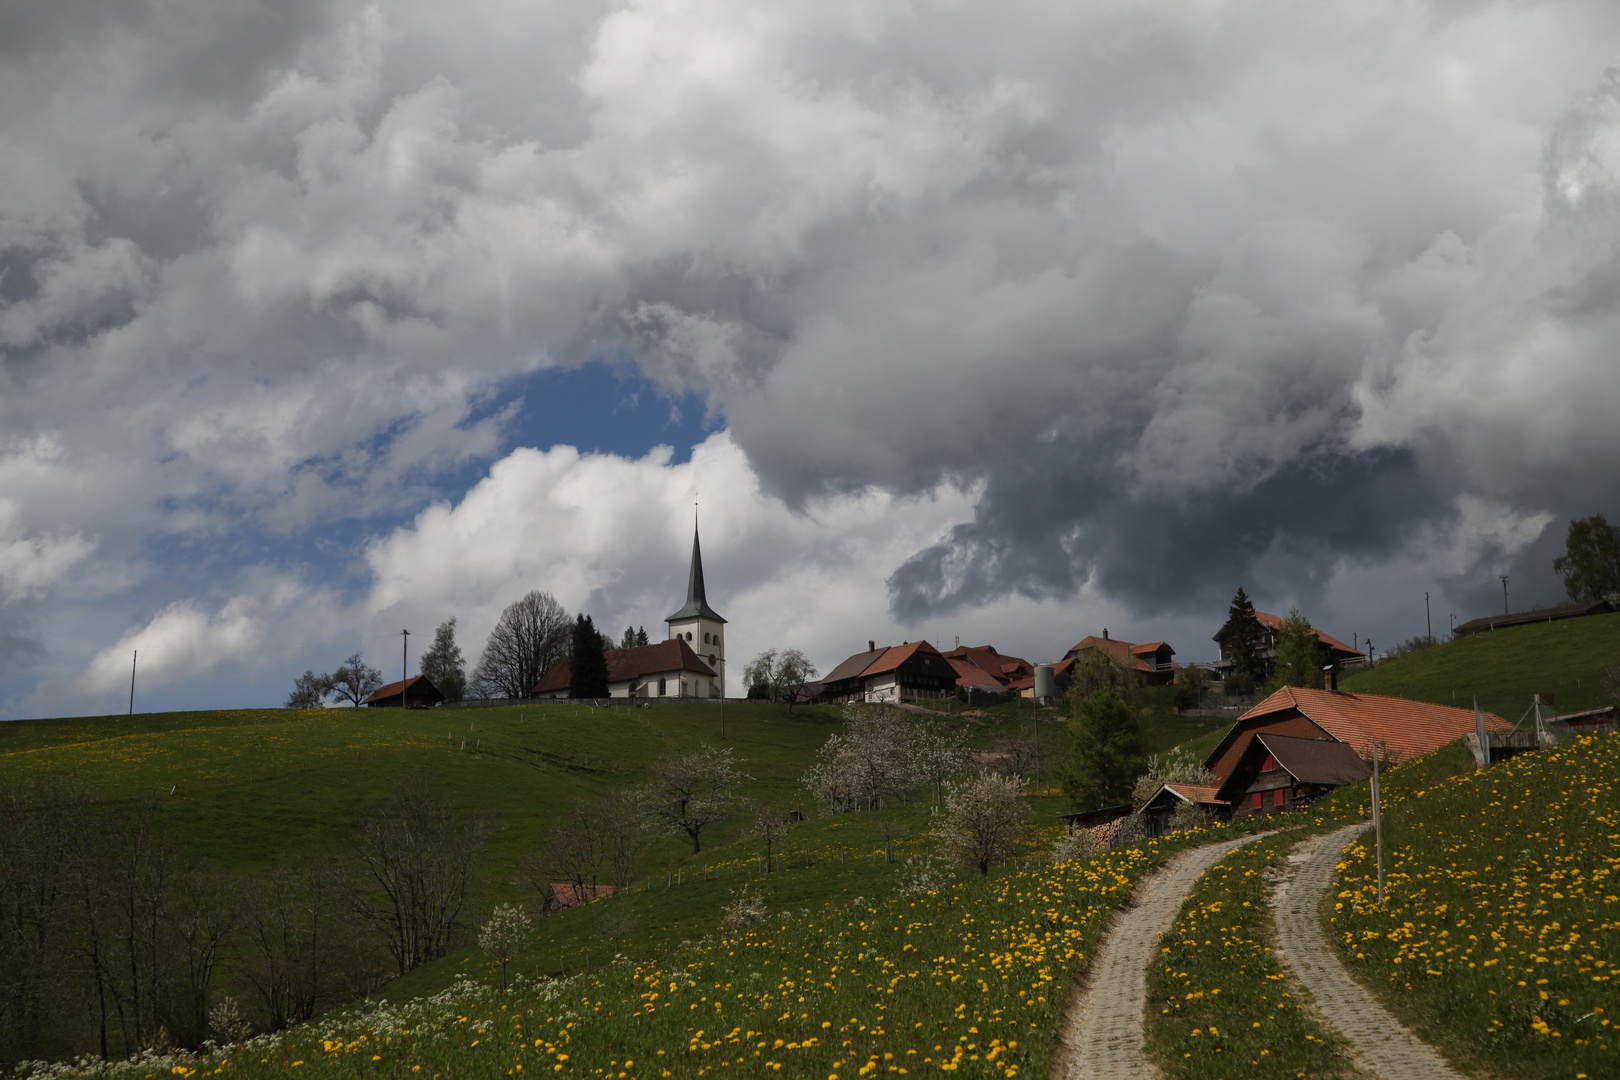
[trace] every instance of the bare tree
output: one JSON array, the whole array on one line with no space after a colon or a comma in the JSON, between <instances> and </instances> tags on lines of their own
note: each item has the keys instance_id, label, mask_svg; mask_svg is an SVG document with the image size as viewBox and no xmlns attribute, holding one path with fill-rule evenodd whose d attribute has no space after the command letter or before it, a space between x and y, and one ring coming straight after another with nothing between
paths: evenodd
<instances>
[{"instance_id":1,"label":"bare tree","mask_svg":"<svg viewBox=\"0 0 1620 1080\"><path fill-rule=\"evenodd\" d=\"M483 818L461 812L434 795L423 781L399 784L385 804L362 821L350 850L353 869L350 891L356 911L381 933L401 975L445 954L458 927L473 869L487 839L488 827Z\"/></svg>"},{"instance_id":2,"label":"bare tree","mask_svg":"<svg viewBox=\"0 0 1620 1080\"><path fill-rule=\"evenodd\" d=\"M760 687L771 702L787 703L789 714L797 702L805 685L817 677L817 668L800 649L790 648L782 650L766 649L744 668L743 682L751 691Z\"/></svg>"},{"instance_id":3,"label":"bare tree","mask_svg":"<svg viewBox=\"0 0 1620 1080\"><path fill-rule=\"evenodd\" d=\"M240 937L240 975L252 988L262 1010L267 1030L274 1032L312 1017L326 978L332 943L338 934L330 901L332 883L318 867L281 867L267 876L243 884L243 931Z\"/></svg>"},{"instance_id":4,"label":"bare tree","mask_svg":"<svg viewBox=\"0 0 1620 1080\"><path fill-rule=\"evenodd\" d=\"M364 662L363 653L355 652L348 657L343 664L328 676L327 689L340 700L350 701L355 708L383 685L380 671Z\"/></svg>"},{"instance_id":5,"label":"bare tree","mask_svg":"<svg viewBox=\"0 0 1620 1080\"><path fill-rule=\"evenodd\" d=\"M756 806L751 832L761 838L765 847L765 864L767 873L772 872L772 850L774 845L780 842L789 830L791 823L787 817L774 814L769 808L763 805Z\"/></svg>"},{"instance_id":6,"label":"bare tree","mask_svg":"<svg viewBox=\"0 0 1620 1080\"><path fill-rule=\"evenodd\" d=\"M535 590L505 608L490 636L469 682L477 692L490 697L526 698L552 663L567 654L572 639L573 621L559 602L547 592Z\"/></svg>"},{"instance_id":7,"label":"bare tree","mask_svg":"<svg viewBox=\"0 0 1620 1080\"><path fill-rule=\"evenodd\" d=\"M992 752L997 758L997 770L1024 782L1029 782L1045 762L1045 755L1036 738L1029 734L1002 738L992 748Z\"/></svg>"},{"instance_id":8,"label":"bare tree","mask_svg":"<svg viewBox=\"0 0 1620 1080\"><path fill-rule=\"evenodd\" d=\"M993 861L1014 856L1021 850L1029 830L1027 808L1019 797L1020 784L1011 777L985 772L976 777L951 786L946 795L946 813L935 820L932 833L946 853L963 863L976 866L986 876Z\"/></svg>"},{"instance_id":9,"label":"bare tree","mask_svg":"<svg viewBox=\"0 0 1620 1080\"><path fill-rule=\"evenodd\" d=\"M575 903L584 903L593 898L607 858L603 832L590 806L581 800L576 800L552 828L540 853L538 869L543 880L535 882L543 895L550 885L565 885L573 889Z\"/></svg>"},{"instance_id":10,"label":"bare tree","mask_svg":"<svg viewBox=\"0 0 1620 1080\"><path fill-rule=\"evenodd\" d=\"M827 812L837 813L878 808L916 785L919 776L915 761L916 727L902 712L883 706L852 705L845 708L845 732L832 735L817 752L817 763L800 778Z\"/></svg>"},{"instance_id":11,"label":"bare tree","mask_svg":"<svg viewBox=\"0 0 1620 1080\"><path fill-rule=\"evenodd\" d=\"M750 777L735 768L731 750L704 746L698 750L655 767L650 781L641 791L641 802L644 808L666 832L690 838L695 853L700 852L700 835L703 829L728 819L736 803L738 786Z\"/></svg>"}]
</instances>

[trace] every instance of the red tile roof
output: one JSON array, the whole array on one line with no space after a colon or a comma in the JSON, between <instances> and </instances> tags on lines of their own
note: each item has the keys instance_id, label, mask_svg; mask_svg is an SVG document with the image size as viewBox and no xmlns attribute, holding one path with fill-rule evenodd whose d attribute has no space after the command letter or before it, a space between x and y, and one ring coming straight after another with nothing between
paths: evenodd
<instances>
[{"instance_id":1,"label":"red tile roof","mask_svg":"<svg viewBox=\"0 0 1620 1080\"><path fill-rule=\"evenodd\" d=\"M552 910L561 910L610 895L617 890L613 885L588 885L580 886L570 882L550 883L550 905Z\"/></svg>"},{"instance_id":2,"label":"red tile roof","mask_svg":"<svg viewBox=\"0 0 1620 1080\"><path fill-rule=\"evenodd\" d=\"M1221 755L1233 733L1246 721L1295 708L1336 740L1348 744L1359 756L1371 759L1375 742L1397 760L1408 760L1431 752L1474 731L1473 710L1393 697L1309 688L1287 687L1280 689L1239 717L1230 731L1205 761L1206 768ZM1510 730L1512 725L1495 714L1483 713L1486 730Z\"/></svg>"},{"instance_id":3,"label":"red tile roof","mask_svg":"<svg viewBox=\"0 0 1620 1080\"><path fill-rule=\"evenodd\" d=\"M997 682L1005 683L1022 675L1033 672L1033 665L1023 658L999 653L994 646L960 646L944 654L947 660L965 660L993 676Z\"/></svg>"},{"instance_id":4,"label":"red tile roof","mask_svg":"<svg viewBox=\"0 0 1620 1080\"><path fill-rule=\"evenodd\" d=\"M1070 649L1069 653L1076 653L1090 649L1096 649L1108 655L1117 663L1123 666L1128 662L1132 662L1137 670L1150 672L1155 670L1153 665L1136 657L1134 653L1138 647L1128 642L1119 639L1087 636Z\"/></svg>"},{"instance_id":5,"label":"red tile roof","mask_svg":"<svg viewBox=\"0 0 1620 1080\"><path fill-rule=\"evenodd\" d=\"M443 700L443 695L424 675L419 675L400 682L398 681L384 685L365 699L361 704L366 704L402 695L402 687L413 687L422 692L421 700L425 701L431 699ZM417 687L417 683L425 683L425 687Z\"/></svg>"},{"instance_id":6,"label":"red tile roof","mask_svg":"<svg viewBox=\"0 0 1620 1080\"><path fill-rule=\"evenodd\" d=\"M900 646L892 646L883 651L881 655L859 674L863 677L879 674L897 669L902 664L916 653L925 652L939 655L937 650L925 640L920 639Z\"/></svg>"},{"instance_id":7,"label":"red tile roof","mask_svg":"<svg viewBox=\"0 0 1620 1080\"><path fill-rule=\"evenodd\" d=\"M1172 783L1167 783L1163 786L1188 801L1197 804L1225 804L1217 796L1218 790L1217 786L1195 785Z\"/></svg>"},{"instance_id":8,"label":"red tile roof","mask_svg":"<svg viewBox=\"0 0 1620 1080\"><path fill-rule=\"evenodd\" d=\"M631 680L642 676L678 671L688 671L703 676L715 676L715 672L704 660L698 657L683 639L670 639L644 646L611 650L605 653L609 684ZM571 658L565 657L555 662L535 685L533 692L537 694L566 690L571 680Z\"/></svg>"},{"instance_id":9,"label":"red tile roof","mask_svg":"<svg viewBox=\"0 0 1620 1080\"><path fill-rule=\"evenodd\" d=\"M951 657L946 660L958 674L957 684L962 687L977 686L1001 688L1001 681L968 660Z\"/></svg>"},{"instance_id":10,"label":"red tile roof","mask_svg":"<svg viewBox=\"0 0 1620 1080\"><path fill-rule=\"evenodd\" d=\"M863 674L875 661L888 651L888 646L870 651L854 654L838 665L822 679L823 684L832 684L843 680L856 678Z\"/></svg>"},{"instance_id":11,"label":"red tile roof","mask_svg":"<svg viewBox=\"0 0 1620 1080\"><path fill-rule=\"evenodd\" d=\"M1342 651L1348 654L1364 655L1357 650L1319 629L1313 627L1312 631L1321 643L1333 649ZM1278 616L1267 613L1256 611L1255 615L1258 621L1273 632L1280 633L1284 620Z\"/></svg>"}]
</instances>

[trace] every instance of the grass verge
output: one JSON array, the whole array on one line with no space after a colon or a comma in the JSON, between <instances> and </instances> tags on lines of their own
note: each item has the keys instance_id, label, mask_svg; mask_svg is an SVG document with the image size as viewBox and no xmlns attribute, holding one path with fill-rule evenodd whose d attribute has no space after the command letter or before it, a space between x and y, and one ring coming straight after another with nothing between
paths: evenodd
<instances>
[{"instance_id":1,"label":"grass verge","mask_svg":"<svg viewBox=\"0 0 1620 1080\"><path fill-rule=\"evenodd\" d=\"M1287 987L1287 971L1272 954L1273 923L1266 893L1267 868L1276 866L1309 832L1293 828L1237 850L1204 874L1164 941L1161 958L1148 972L1147 1050L1169 1080L1220 1080L1231 1077L1289 1080L1302 1076L1354 1075L1341 1039L1315 1022Z\"/></svg>"}]
</instances>

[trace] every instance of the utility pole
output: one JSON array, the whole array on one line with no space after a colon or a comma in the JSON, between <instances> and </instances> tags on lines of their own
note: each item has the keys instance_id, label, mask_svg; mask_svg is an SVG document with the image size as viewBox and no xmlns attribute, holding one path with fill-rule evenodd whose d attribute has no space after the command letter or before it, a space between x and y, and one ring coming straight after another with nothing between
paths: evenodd
<instances>
[{"instance_id":1,"label":"utility pole","mask_svg":"<svg viewBox=\"0 0 1620 1080\"><path fill-rule=\"evenodd\" d=\"M1506 574L1499 577L1503 587L1504 603L1504 615L1510 614L1508 604L1508 586L1509 578Z\"/></svg>"},{"instance_id":2,"label":"utility pole","mask_svg":"<svg viewBox=\"0 0 1620 1080\"><path fill-rule=\"evenodd\" d=\"M1425 591L1425 598L1426 620L1426 633L1428 640L1432 643L1433 639L1432 630L1432 620L1430 610L1430 599L1429 592Z\"/></svg>"},{"instance_id":3,"label":"utility pole","mask_svg":"<svg viewBox=\"0 0 1620 1080\"><path fill-rule=\"evenodd\" d=\"M131 684L129 706L129 714L133 715L133 703L135 688L136 668L136 664L138 660L138 650L134 650L132 657L132 669Z\"/></svg>"},{"instance_id":4,"label":"utility pole","mask_svg":"<svg viewBox=\"0 0 1620 1080\"><path fill-rule=\"evenodd\" d=\"M1372 782L1372 812L1376 843L1378 901L1381 908L1385 898L1383 849L1381 819L1380 747L1374 743L1374 770Z\"/></svg>"},{"instance_id":5,"label":"utility pole","mask_svg":"<svg viewBox=\"0 0 1620 1080\"><path fill-rule=\"evenodd\" d=\"M402 709L408 708L406 683L408 675L407 653L408 639L410 632L406 629L402 629L402 674L401 687Z\"/></svg>"}]
</instances>

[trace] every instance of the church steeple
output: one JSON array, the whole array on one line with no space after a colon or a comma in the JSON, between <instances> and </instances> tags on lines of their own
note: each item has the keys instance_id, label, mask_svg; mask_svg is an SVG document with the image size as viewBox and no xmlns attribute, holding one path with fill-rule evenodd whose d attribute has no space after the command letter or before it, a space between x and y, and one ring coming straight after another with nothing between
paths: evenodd
<instances>
[{"instance_id":1,"label":"church steeple","mask_svg":"<svg viewBox=\"0 0 1620 1080\"><path fill-rule=\"evenodd\" d=\"M687 595L685 605L679 610L666 618L666 622L696 618L703 618L724 624L726 620L713 610L707 603L698 531L695 525Z\"/></svg>"}]
</instances>

